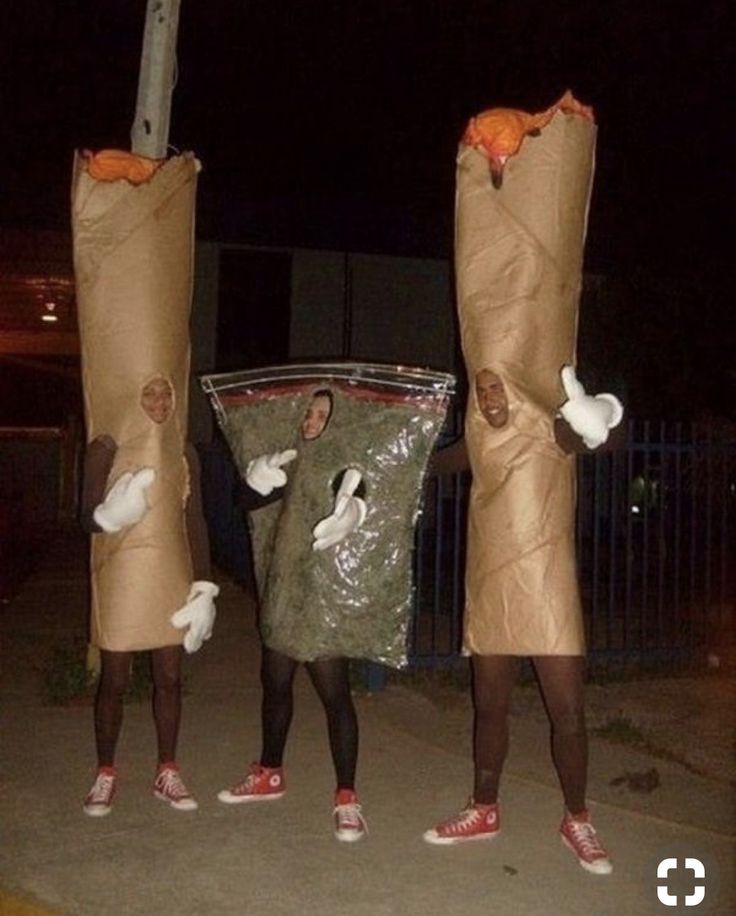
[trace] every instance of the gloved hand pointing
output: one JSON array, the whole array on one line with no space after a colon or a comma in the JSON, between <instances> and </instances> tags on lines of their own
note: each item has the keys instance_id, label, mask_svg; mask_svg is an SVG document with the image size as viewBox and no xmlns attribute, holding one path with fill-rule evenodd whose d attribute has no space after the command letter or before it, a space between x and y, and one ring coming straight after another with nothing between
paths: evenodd
<instances>
[{"instance_id":1,"label":"gloved hand pointing","mask_svg":"<svg viewBox=\"0 0 736 916\"><path fill-rule=\"evenodd\" d=\"M297 451L293 448L284 451L260 456L252 460L247 466L245 478L247 485L263 496L268 496L275 487L283 487L287 481L287 476L282 466L292 461L297 455Z\"/></svg>"},{"instance_id":2,"label":"gloved hand pointing","mask_svg":"<svg viewBox=\"0 0 736 916\"><path fill-rule=\"evenodd\" d=\"M219 588L215 583L203 580L193 582L185 605L174 613L170 619L173 626L178 629L189 628L184 638L184 647L187 653L194 653L211 637L216 614L214 599L219 593Z\"/></svg>"},{"instance_id":3,"label":"gloved hand pointing","mask_svg":"<svg viewBox=\"0 0 736 916\"><path fill-rule=\"evenodd\" d=\"M155 478L155 472L153 468L145 467L134 473L128 472L121 475L109 491L103 502L94 509L93 520L107 533L117 532L140 521L149 509L145 496L145 492Z\"/></svg>"},{"instance_id":4,"label":"gloved hand pointing","mask_svg":"<svg viewBox=\"0 0 736 916\"><path fill-rule=\"evenodd\" d=\"M593 396L587 395L583 386L577 379L575 369L571 366L564 366L561 371L561 380L568 400L560 409L560 413L574 431L583 438L585 445L590 449L594 449L606 442L610 429L618 425L623 417L624 409L618 398L612 394L604 393Z\"/></svg>"},{"instance_id":5,"label":"gloved hand pointing","mask_svg":"<svg viewBox=\"0 0 736 916\"><path fill-rule=\"evenodd\" d=\"M335 506L332 514L319 522L315 526L312 532L315 538L313 545L313 550L323 550L337 543L360 526L364 520L367 512L367 508L364 500L353 495L362 478L360 473L357 469L349 468L345 473L335 499Z\"/></svg>"}]
</instances>

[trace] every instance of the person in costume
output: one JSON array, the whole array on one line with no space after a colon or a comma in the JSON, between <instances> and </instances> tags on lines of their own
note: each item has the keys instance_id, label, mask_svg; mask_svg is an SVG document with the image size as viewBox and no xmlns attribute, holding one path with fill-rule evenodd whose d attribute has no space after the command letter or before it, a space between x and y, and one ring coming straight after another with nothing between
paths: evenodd
<instances>
[{"instance_id":1,"label":"person in costume","mask_svg":"<svg viewBox=\"0 0 736 916\"><path fill-rule=\"evenodd\" d=\"M359 841L366 833L366 824L355 787L358 750L359 727L350 687L348 658L330 657L305 662L305 666L325 711L331 753L336 779L334 807L334 833L339 842ZM243 780L218 794L218 799L228 805L273 800L283 797L286 789L283 758L293 711L293 681L300 661L270 647L264 642L262 646L261 674L262 696L261 714L262 746L260 759L252 764ZM334 513L314 526L312 549L323 550L338 543L362 524L366 511L365 501L356 492L360 492L361 476L357 469L346 468L338 481ZM283 452L260 456L250 462L241 489L241 505L245 510L254 511L284 496L288 484L286 468L297 456L297 449L288 449ZM307 407L300 428L300 450L305 450L322 435L328 425L333 409L332 393L327 389L320 389L314 393Z\"/></svg>"},{"instance_id":2,"label":"person in costume","mask_svg":"<svg viewBox=\"0 0 736 916\"><path fill-rule=\"evenodd\" d=\"M189 493L184 506L178 509L190 550L193 581L186 605L169 618L165 612L156 619L144 604L115 621L111 606L99 605L92 617L92 642L100 648L101 667L94 712L98 772L82 809L90 816L104 816L111 811L117 780L115 753L123 720L124 698L128 683L134 651L150 649L153 686L153 712L157 738L158 764L153 789L155 795L179 811L195 810L198 805L181 778L175 759L181 715L181 673L183 649L194 653L211 635L215 616L214 601L219 589L210 580L209 542L201 504L199 459L193 446L187 442L184 457L189 480ZM85 455L81 518L82 527L97 543L127 538L132 549L148 536L142 524L151 511L147 500L154 499L156 468L145 467L116 476L113 470L120 451L112 436L100 435L88 445ZM167 379L156 376L143 386L139 408L151 423L159 425L172 420L173 391ZM111 648L123 644L132 646L127 651Z\"/></svg>"},{"instance_id":3,"label":"person in costume","mask_svg":"<svg viewBox=\"0 0 736 916\"><path fill-rule=\"evenodd\" d=\"M101 667L94 717L99 768L82 809L93 818L109 814L118 784L115 753L123 715L123 698L134 652L151 651L154 687L153 710L158 742L158 760L152 793L178 811L192 811L198 806L179 775L176 753L181 710L181 649L194 653L211 634L218 588L209 578L208 542L200 504L198 461L187 436L194 203L199 164L191 152L156 162L122 151L81 154L75 158L72 195L74 258L88 445L85 462L82 524L91 534L91 645L100 651Z\"/></svg>"},{"instance_id":4,"label":"person in costume","mask_svg":"<svg viewBox=\"0 0 736 916\"><path fill-rule=\"evenodd\" d=\"M508 713L519 657L531 657L551 724L552 753L566 805L559 834L584 869L599 876L612 872L611 861L592 824L586 802L587 742L584 714L584 630L576 577L574 542L575 470L573 455L560 444L567 438L564 420L589 449L601 445L622 418L622 407L614 395L587 396L573 368L585 228L591 181L595 133L592 111L568 94L539 116L496 108L471 120L458 156L456 267L461 335L470 384L464 442L453 450L456 460L466 446L473 477L469 509L463 651L471 657L474 711L474 781L471 799L459 814L440 823L423 834L429 844L448 845L493 838L500 834L499 783L508 747Z\"/></svg>"},{"instance_id":5,"label":"person in costume","mask_svg":"<svg viewBox=\"0 0 736 916\"><path fill-rule=\"evenodd\" d=\"M201 378L243 482L241 501L247 510L258 604L258 629L263 648L261 677L263 683L261 756L240 782L218 794L223 803L239 804L279 798L285 790L283 755L292 714L292 685L298 663L304 663L324 705L336 781L333 814L335 836L342 842L358 842L367 830L355 786L358 745L358 724L349 686L349 659L362 659L402 669L407 663L407 642L412 606L412 557L423 482L430 454L442 427L455 380L451 375L409 366L330 362L267 367Z\"/></svg>"}]
</instances>

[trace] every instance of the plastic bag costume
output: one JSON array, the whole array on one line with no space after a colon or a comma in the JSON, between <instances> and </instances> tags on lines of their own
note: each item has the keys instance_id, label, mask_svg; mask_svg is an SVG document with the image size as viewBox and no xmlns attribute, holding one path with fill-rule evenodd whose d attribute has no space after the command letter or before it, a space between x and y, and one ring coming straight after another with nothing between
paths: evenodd
<instances>
[{"instance_id":1,"label":"plastic bag costume","mask_svg":"<svg viewBox=\"0 0 736 916\"><path fill-rule=\"evenodd\" d=\"M457 166L456 267L461 338L470 384L465 433L473 475L469 514L464 650L471 654L576 655L584 653L584 636L576 573L574 545L575 460L554 444L554 416L565 398L560 381L560 368L574 362L583 249L592 176L596 130L588 109L577 110L550 109L538 136L527 136L515 155L503 161L503 181L491 181L488 156L464 142L460 148ZM508 402L508 421L500 428L493 428L480 412L474 381L481 370L490 370L502 380Z\"/></svg>"},{"instance_id":2,"label":"plastic bag costume","mask_svg":"<svg viewBox=\"0 0 736 916\"><path fill-rule=\"evenodd\" d=\"M203 387L209 395L242 477L251 461L261 455L294 448L298 455L289 463L282 498L249 514L256 577L260 600L260 630L265 645L300 661L339 656L368 659L397 667L406 664L406 640L411 602L411 558L414 529L427 461L442 426L453 377L421 370L356 364L323 364L311 366L280 367L203 378ZM361 493L367 511L361 525L340 542L325 549L315 549L314 527L332 513L336 493L347 469L356 469L362 478ZM314 393L328 389L333 403L328 423L319 437L306 442L300 434L301 422Z\"/></svg>"},{"instance_id":3,"label":"plastic bag costume","mask_svg":"<svg viewBox=\"0 0 736 916\"><path fill-rule=\"evenodd\" d=\"M170 624L171 615L185 604L193 578L182 507L189 493L189 476L184 454L187 429L187 398L189 367L189 316L191 297L194 206L198 165L191 153L165 161L145 183L136 186L125 180L97 181L90 175L84 158L76 159L72 189L74 253L88 441L107 434L117 446L109 480L112 485L126 472L150 466L156 475L146 494L149 510L140 522L117 533L93 534L91 553L92 595L91 643L110 651L136 651L183 643L184 633ZM173 393L173 413L165 423L154 423L141 407L141 391L154 378L166 379Z\"/></svg>"}]
</instances>

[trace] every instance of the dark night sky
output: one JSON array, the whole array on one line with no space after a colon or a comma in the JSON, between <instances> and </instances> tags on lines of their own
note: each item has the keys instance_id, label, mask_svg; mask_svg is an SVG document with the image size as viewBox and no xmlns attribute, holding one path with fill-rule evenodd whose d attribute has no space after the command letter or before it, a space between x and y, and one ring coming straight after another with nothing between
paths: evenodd
<instances>
[{"instance_id":1,"label":"dark night sky","mask_svg":"<svg viewBox=\"0 0 736 916\"><path fill-rule=\"evenodd\" d=\"M735 324L729 315L733 296L726 226L731 199L727 112L732 4L726 0L605 0L484 0L182 0L178 44L178 80L173 99L171 144L196 151L203 163L198 202L198 233L201 238L451 257L455 149L468 117L496 104L538 110L551 105L567 86L595 109L599 125L597 170L586 253L588 269L625 279L643 272L696 291L649 330L653 347L661 337L669 355L699 348L707 365L732 365ZM146 0L28 0L4 5L0 30L4 137L0 225L67 227L71 157L74 147L128 147L135 100Z\"/></svg>"},{"instance_id":2,"label":"dark night sky","mask_svg":"<svg viewBox=\"0 0 736 916\"><path fill-rule=\"evenodd\" d=\"M200 192L199 234L447 255L451 245L454 150L468 116L496 104L541 109L568 87L596 109L600 126L597 179L591 217L590 256L605 263L650 261L667 269L695 267L714 250L722 254L726 204L725 91L729 75L727 1L707 0L698 3L489 0L308 0L182 0L178 48L179 72L173 103L171 143L197 152L205 165ZM127 146L134 109L145 0L26 0L5 6L3 16L5 196L3 224L65 224L71 153L75 146Z\"/></svg>"}]
</instances>

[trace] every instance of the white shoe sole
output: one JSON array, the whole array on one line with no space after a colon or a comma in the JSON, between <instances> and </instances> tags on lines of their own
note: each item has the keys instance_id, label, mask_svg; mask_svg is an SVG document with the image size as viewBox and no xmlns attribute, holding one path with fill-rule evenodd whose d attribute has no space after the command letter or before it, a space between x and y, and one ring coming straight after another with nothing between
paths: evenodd
<instances>
[{"instance_id":1,"label":"white shoe sole","mask_svg":"<svg viewBox=\"0 0 736 916\"><path fill-rule=\"evenodd\" d=\"M220 802L231 805L255 802L274 801L280 799L285 795L285 791L281 792L258 795L259 794L245 795L235 795L229 790L223 790L217 794L217 798Z\"/></svg>"},{"instance_id":2,"label":"white shoe sole","mask_svg":"<svg viewBox=\"0 0 736 916\"><path fill-rule=\"evenodd\" d=\"M609 859L604 859L598 860L592 863L589 863L578 857L576 850L567 838L561 833L560 838L563 844L573 853L581 867L589 873L597 875L608 875L612 873L613 867Z\"/></svg>"},{"instance_id":3,"label":"white shoe sole","mask_svg":"<svg viewBox=\"0 0 736 916\"><path fill-rule=\"evenodd\" d=\"M83 811L87 816L94 817L102 817L111 813L112 807L111 805L89 805L91 806L83 805Z\"/></svg>"},{"instance_id":4,"label":"white shoe sole","mask_svg":"<svg viewBox=\"0 0 736 916\"><path fill-rule=\"evenodd\" d=\"M335 836L338 841L345 843L354 843L364 838L366 832L364 831L355 831L343 832L335 831Z\"/></svg>"},{"instance_id":5,"label":"white shoe sole","mask_svg":"<svg viewBox=\"0 0 736 916\"><path fill-rule=\"evenodd\" d=\"M437 845L461 845L471 842L492 840L499 836L500 830L492 833L482 834L466 837L442 837L436 834L435 830L428 830L423 835L424 841L430 844Z\"/></svg>"},{"instance_id":6,"label":"white shoe sole","mask_svg":"<svg viewBox=\"0 0 736 916\"><path fill-rule=\"evenodd\" d=\"M198 809L198 804L195 799L192 798L180 801L174 801L164 794L154 789L153 794L158 800L166 803L175 810L182 811L193 811Z\"/></svg>"}]
</instances>

